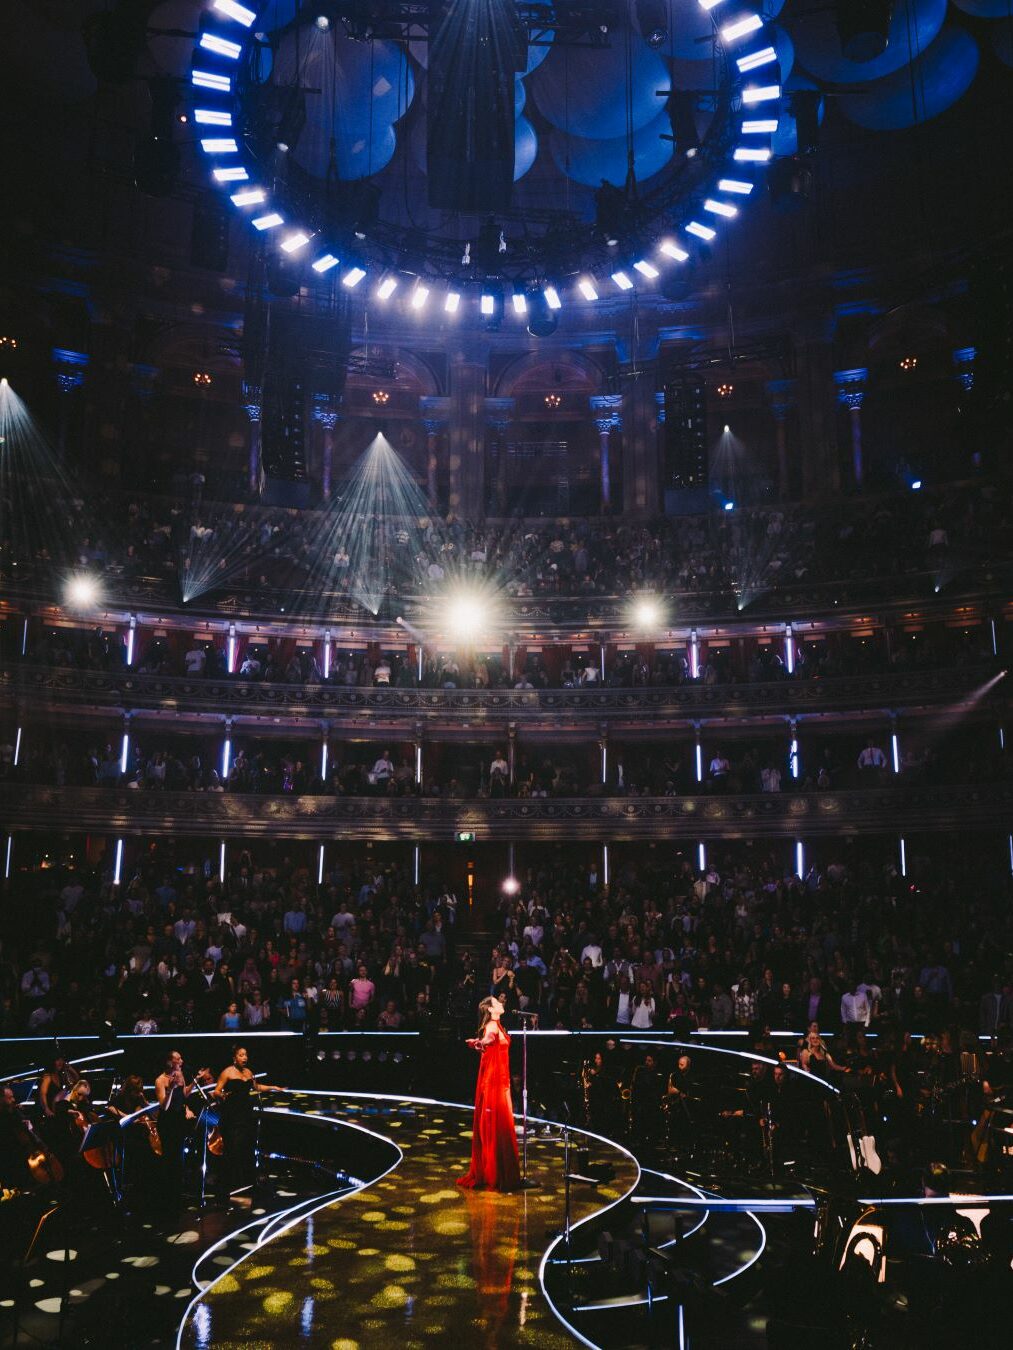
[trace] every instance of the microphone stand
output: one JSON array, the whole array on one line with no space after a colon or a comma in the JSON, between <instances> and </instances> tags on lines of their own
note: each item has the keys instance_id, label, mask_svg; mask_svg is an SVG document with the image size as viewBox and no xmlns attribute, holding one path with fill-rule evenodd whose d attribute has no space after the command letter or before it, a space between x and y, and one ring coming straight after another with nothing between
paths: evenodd
<instances>
[{"instance_id":1,"label":"microphone stand","mask_svg":"<svg viewBox=\"0 0 1013 1350\"><path fill-rule=\"evenodd\" d=\"M521 1189L531 1189L537 1184L528 1178L528 1078L527 1035L529 1023L537 1020L538 1013L518 1010L515 1014L522 1019L522 1160Z\"/></svg>"},{"instance_id":2,"label":"microphone stand","mask_svg":"<svg viewBox=\"0 0 1013 1350\"><path fill-rule=\"evenodd\" d=\"M203 1087L195 1078L192 1086L197 1092L203 1103L201 1113L202 1139L201 1173L199 1206L202 1211L206 1205L206 1185L208 1150L208 1138L210 1130L209 1111L211 1104Z\"/></svg>"}]
</instances>

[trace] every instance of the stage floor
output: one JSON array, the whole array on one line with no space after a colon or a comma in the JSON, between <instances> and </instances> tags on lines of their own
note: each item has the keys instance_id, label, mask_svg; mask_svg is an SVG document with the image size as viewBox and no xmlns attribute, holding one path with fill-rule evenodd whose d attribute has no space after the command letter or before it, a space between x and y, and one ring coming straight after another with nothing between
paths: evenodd
<instances>
[{"instance_id":1,"label":"stage floor","mask_svg":"<svg viewBox=\"0 0 1013 1350\"><path fill-rule=\"evenodd\" d=\"M390 1169L355 1193L298 1217L251 1250L220 1254L199 1273L210 1282L186 1310L179 1343L190 1350L293 1345L341 1350L396 1345L406 1350L456 1341L459 1346L570 1346L574 1342L552 1312L539 1281L539 1266L564 1214L563 1145L558 1138L529 1137L529 1173L537 1187L513 1195L462 1191L454 1181L467 1170L471 1144L471 1108L406 1099L379 1099L327 1094L323 1097L291 1099L293 1112L318 1111L336 1120L335 1128L361 1126L390 1141ZM593 1162L611 1164L615 1179L595 1189L574 1186L571 1201L572 1221L577 1222L626 1195L636 1186L640 1171L629 1153L613 1144L592 1142Z\"/></svg>"}]
</instances>

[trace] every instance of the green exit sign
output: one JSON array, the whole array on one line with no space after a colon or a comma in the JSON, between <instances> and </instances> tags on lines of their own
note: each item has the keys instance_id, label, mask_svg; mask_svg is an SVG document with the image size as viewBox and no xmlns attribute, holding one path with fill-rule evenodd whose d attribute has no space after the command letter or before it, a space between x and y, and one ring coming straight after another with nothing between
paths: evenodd
<instances>
[{"instance_id":1,"label":"green exit sign","mask_svg":"<svg viewBox=\"0 0 1013 1350\"><path fill-rule=\"evenodd\" d=\"M457 831L455 837L457 843L472 843L476 841L476 831Z\"/></svg>"}]
</instances>

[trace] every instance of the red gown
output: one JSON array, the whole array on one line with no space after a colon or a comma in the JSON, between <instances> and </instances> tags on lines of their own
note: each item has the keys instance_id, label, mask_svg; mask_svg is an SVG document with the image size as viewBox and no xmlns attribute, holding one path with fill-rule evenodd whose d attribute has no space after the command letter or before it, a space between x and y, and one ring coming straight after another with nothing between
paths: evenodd
<instances>
[{"instance_id":1,"label":"red gown","mask_svg":"<svg viewBox=\"0 0 1013 1350\"><path fill-rule=\"evenodd\" d=\"M476 1093L471 1164L467 1174L456 1183L465 1188L487 1188L502 1191L516 1190L520 1184L519 1160L511 1098L509 1060L510 1037L498 1026L496 1038L482 1049Z\"/></svg>"}]
</instances>

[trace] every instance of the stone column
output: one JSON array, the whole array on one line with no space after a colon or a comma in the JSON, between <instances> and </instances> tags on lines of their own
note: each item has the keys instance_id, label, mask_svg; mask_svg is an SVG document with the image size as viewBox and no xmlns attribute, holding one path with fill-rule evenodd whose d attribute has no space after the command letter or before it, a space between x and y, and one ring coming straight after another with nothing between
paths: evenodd
<instances>
[{"instance_id":1,"label":"stone column","mask_svg":"<svg viewBox=\"0 0 1013 1350\"><path fill-rule=\"evenodd\" d=\"M506 512L506 435L515 411L515 398L485 398L485 413L487 425L497 440L497 471L495 500L497 514L503 516Z\"/></svg>"},{"instance_id":2,"label":"stone column","mask_svg":"<svg viewBox=\"0 0 1013 1350\"><path fill-rule=\"evenodd\" d=\"M484 499L484 408L486 371L484 366L461 359L451 365L450 375L451 419L449 433L450 511L470 523L481 518Z\"/></svg>"},{"instance_id":3,"label":"stone column","mask_svg":"<svg viewBox=\"0 0 1013 1350\"><path fill-rule=\"evenodd\" d=\"M248 489L253 494L258 495L260 488L261 464L261 387L244 381L243 388L244 403L243 407L250 424L250 436L248 454Z\"/></svg>"},{"instance_id":4,"label":"stone column","mask_svg":"<svg viewBox=\"0 0 1013 1350\"><path fill-rule=\"evenodd\" d=\"M841 488L834 409L831 394L833 379L831 344L823 322L812 322L804 332L793 334L796 360L803 497L824 496Z\"/></svg>"},{"instance_id":5,"label":"stone column","mask_svg":"<svg viewBox=\"0 0 1013 1350\"><path fill-rule=\"evenodd\" d=\"M510 787L514 787L515 779L516 739L516 724L512 722L508 724L508 745L507 749L508 763L508 775Z\"/></svg>"},{"instance_id":6,"label":"stone column","mask_svg":"<svg viewBox=\"0 0 1013 1350\"><path fill-rule=\"evenodd\" d=\"M610 513L612 504L610 445L611 433L621 427L622 394L592 396L589 401L599 438L600 478L600 500L601 512L604 516Z\"/></svg>"},{"instance_id":7,"label":"stone column","mask_svg":"<svg viewBox=\"0 0 1013 1350\"><path fill-rule=\"evenodd\" d=\"M446 427L450 414L450 398L423 396L419 398L419 413L426 435L426 488L430 509L436 510L438 503L438 479L440 438L442 429Z\"/></svg>"},{"instance_id":8,"label":"stone column","mask_svg":"<svg viewBox=\"0 0 1013 1350\"><path fill-rule=\"evenodd\" d=\"M320 478L322 498L326 501L331 497L335 430L340 415L330 394L314 393L312 397L312 419L320 428Z\"/></svg>"},{"instance_id":9,"label":"stone column","mask_svg":"<svg viewBox=\"0 0 1013 1350\"><path fill-rule=\"evenodd\" d=\"M765 386L769 404L775 420L775 429L779 496L781 500L786 500L790 495L791 482L787 438L787 419L790 409L795 405L796 383L794 379L781 379L767 382Z\"/></svg>"},{"instance_id":10,"label":"stone column","mask_svg":"<svg viewBox=\"0 0 1013 1350\"><path fill-rule=\"evenodd\" d=\"M858 488L863 487L864 475L861 411L864 398L868 371L865 367L834 372L838 402L848 409L850 421L852 458L852 472L854 485Z\"/></svg>"}]
</instances>

